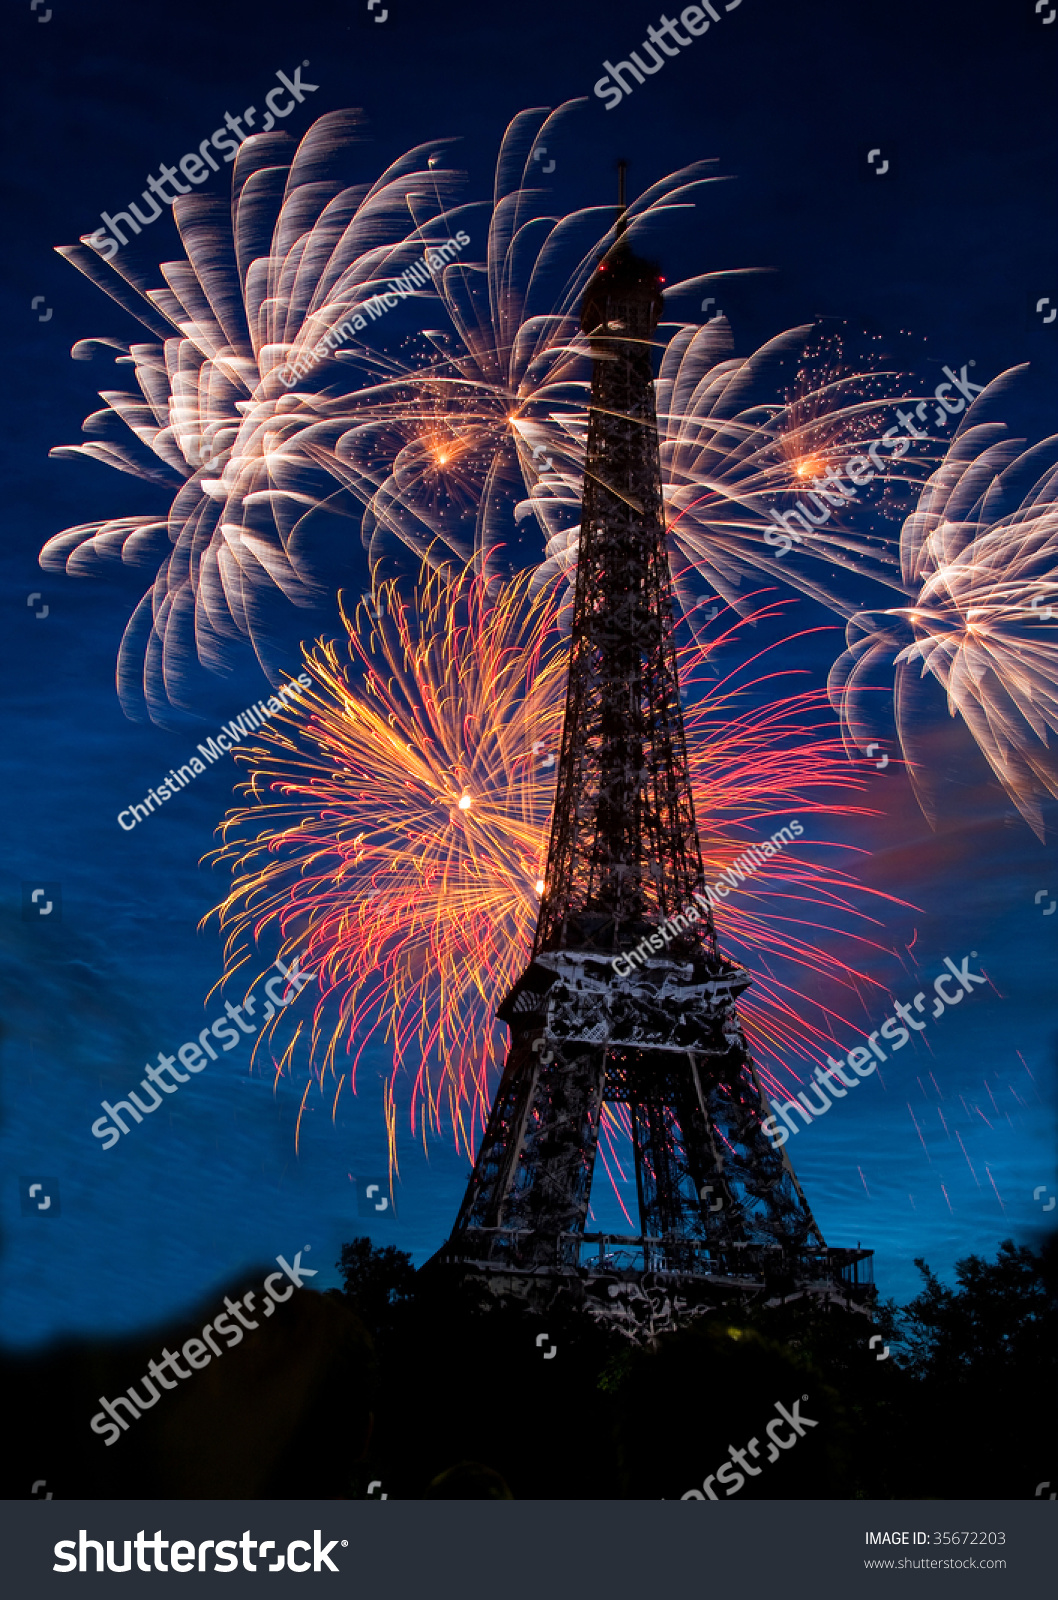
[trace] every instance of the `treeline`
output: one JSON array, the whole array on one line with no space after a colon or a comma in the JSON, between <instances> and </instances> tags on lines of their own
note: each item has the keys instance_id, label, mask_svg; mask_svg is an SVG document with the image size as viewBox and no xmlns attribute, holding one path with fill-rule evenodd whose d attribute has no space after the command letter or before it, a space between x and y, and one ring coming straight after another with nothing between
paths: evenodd
<instances>
[{"instance_id":1,"label":"treeline","mask_svg":"<svg viewBox=\"0 0 1058 1600\"><path fill-rule=\"evenodd\" d=\"M713 1313L646 1348L634 1348L575 1315L539 1317L485 1303L457 1282L413 1271L409 1257L356 1240L342 1251L343 1293L331 1293L354 1308L372 1333L379 1364L374 1427L363 1471L393 1497L421 1496L440 1475L460 1462L476 1462L500 1475L515 1498L679 1498L696 1489L751 1439L758 1439L739 1498L1030 1498L1043 1479L1058 1488L1058 1235L1038 1250L1006 1241L992 1262L973 1255L957 1263L954 1287L945 1287L921 1260L922 1291L908 1305L882 1304L873 1320L803 1300L779 1309ZM765 1430L778 1404L790 1411L799 1399L801 1415L814 1421L769 1463ZM711 1491L724 1499L723 1479Z\"/></svg>"},{"instance_id":2,"label":"treeline","mask_svg":"<svg viewBox=\"0 0 1058 1600\"><path fill-rule=\"evenodd\" d=\"M1058 1489L1058 1236L1036 1249L1005 1242L993 1260L968 1256L948 1287L921 1261L922 1290L907 1306L882 1305L873 1320L803 1300L778 1309L720 1310L641 1348L570 1310L541 1317L493 1302L455 1274L414 1267L406 1253L356 1238L341 1250L342 1290L299 1290L229 1353L166 1393L110 1446L89 1430L100 1397L125 1389L159 1350L200 1332L203 1317L121 1341L79 1342L4 1365L6 1436L3 1494L26 1499L41 1479L55 1498L584 1498L756 1498L985 1499L1032 1498L1040 1482Z\"/></svg>"}]
</instances>

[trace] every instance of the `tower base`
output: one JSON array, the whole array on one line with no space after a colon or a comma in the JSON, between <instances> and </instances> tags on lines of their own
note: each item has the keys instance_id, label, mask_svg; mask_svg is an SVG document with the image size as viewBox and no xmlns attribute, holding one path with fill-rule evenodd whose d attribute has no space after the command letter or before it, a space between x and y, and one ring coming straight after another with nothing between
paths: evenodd
<instances>
[{"instance_id":1,"label":"tower base","mask_svg":"<svg viewBox=\"0 0 1058 1600\"><path fill-rule=\"evenodd\" d=\"M589 1261L579 1266L518 1267L504 1262L460 1259L443 1250L429 1264L433 1270L457 1274L464 1283L482 1292L482 1297L543 1316L578 1313L637 1344L647 1343L721 1307L774 1309L806 1298L869 1317L876 1299L870 1251L826 1249L798 1252L796 1259L785 1259L741 1273L652 1270Z\"/></svg>"}]
</instances>

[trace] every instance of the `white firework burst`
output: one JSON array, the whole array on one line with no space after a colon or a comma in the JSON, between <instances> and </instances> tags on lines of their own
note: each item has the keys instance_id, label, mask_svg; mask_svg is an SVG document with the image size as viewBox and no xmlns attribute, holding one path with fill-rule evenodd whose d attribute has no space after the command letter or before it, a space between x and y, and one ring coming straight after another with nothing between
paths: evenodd
<instances>
[{"instance_id":1,"label":"white firework burst","mask_svg":"<svg viewBox=\"0 0 1058 1600\"><path fill-rule=\"evenodd\" d=\"M487 574L538 562L540 583L574 563L591 361L576 315L586 282L615 238L615 207L595 206L553 216L532 155L541 140L557 142L582 101L518 114L502 138L492 201L465 200L466 175L444 166L449 139L417 145L376 176L350 181L362 140L360 112L339 110L318 119L297 147L280 131L248 137L233 166L231 203L189 194L173 208L185 258L163 264L158 288L120 255L108 263L84 242L61 252L145 325L149 341L83 340L73 354L86 358L100 344L133 369L139 392L103 391L104 408L87 419L88 443L57 448L56 456L87 456L172 491L166 512L89 520L48 541L41 565L82 575L111 560L150 571L152 582L128 625L119 654L118 689L127 713L159 720L195 706L197 668L229 674L249 644L270 680L280 679L290 646L316 630L339 588L401 552L436 566L473 563ZM666 323L657 393L676 576L701 574L734 605L745 581L785 582L849 615L844 575L893 583L894 557L885 540L861 536L835 517L834 532L784 568L764 540L766 510L866 438L899 375L878 368L868 373L811 360L815 328L792 329L748 359L736 359L726 319L707 324ZM627 237L640 252L717 177L703 160L664 176L627 208ZM470 248L427 277L413 271L424 255L460 232ZM673 303L719 274L703 274L665 288ZM365 308L385 292L402 308L377 322ZM535 548L514 552L518 524L530 521Z\"/></svg>"},{"instance_id":2,"label":"white firework burst","mask_svg":"<svg viewBox=\"0 0 1058 1600\"><path fill-rule=\"evenodd\" d=\"M1058 733L1058 435L1025 449L1000 424L982 420L986 405L1006 388L1014 370L998 377L970 407L943 463L926 484L915 512L906 520L901 537L902 572L908 598L903 606L854 616L847 627L847 650L830 673L831 698L842 717L850 743L862 747L877 723L887 684L892 682L896 729L925 815L936 820L936 763L926 752L936 723L930 714L929 680L942 686L950 717L960 717L1017 809L1042 840L1044 833L1043 798L1058 797L1058 764L1052 737Z\"/></svg>"}]
</instances>

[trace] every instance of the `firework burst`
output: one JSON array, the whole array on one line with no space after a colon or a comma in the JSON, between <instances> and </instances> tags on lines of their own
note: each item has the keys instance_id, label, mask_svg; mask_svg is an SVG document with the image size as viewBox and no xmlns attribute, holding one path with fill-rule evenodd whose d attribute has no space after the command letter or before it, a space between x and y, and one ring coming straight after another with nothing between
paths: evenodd
<instances>
[{"instance_id":1,"label":"firework burst","mask_svg":"<svg viewBox=\"0 0 1058 1600\"><path fill-rule=\"evenodd\" d=\"M255 769L246 807L226 820L221 858L231 860L235 885L219 915L228 932L229 970L240 961L245 933L273 924L320 969L321 998L314 1021L311 1053L319 1083L332 1072L336 1098L346 1077L353 1088L362 1047L375 1031L392 1047L394 1067L413 1071L413 1119L421 1129L451 1124L470 1148L469 1110L488 1102L487 1073L494 1060L492 1010L532 940L561 729L565 663L552 597L529 607L526 577L509 584L493 599L480 575L451 584L435 571L406 605L394 580L378 586L375 617L347 616L348 664L333 644L318 646L305 657L314 682L304 726L290 725L249 755ZM232 842L248 828L256 833L248 844ZM328 1038L322 1031L329 1010L335 1015Z\"/></svg>"},{"instance_id":2,"label":"firework burst","mask_svg":"<svg viewBox=\"0 0 1058 1600\"><path fill-rule=\"evenodd\" d=\"M394 1063L384 1091L387 1123L394 1134L398 1079L411 1078L409 1120L418 1137L446 1129L470 1156L485 1120L507 1037L494 1008L525 964L535 928L564 704L567 648L559 624L560 585L539 597L530 572L497 586L466 572L454 580L435 570L406 604L396 580L377 587L374 618L362 607L346 618L347 648L324 643L306 652L307 710L262 735L268 743L247 751L246 803L227 817L218 858L232 867L232 890L216 913L227 936L227 977L249 960L253 941L276 933L321 973L314 1015L278 1057L278 1070L305 1071L305 1095L315 1086L337 1106L343 1087L353 1088L367 1042L386 1045ZM707 874L721 872L775 816L849 814L861 783L832 728L823 726L825 696L809 693L758 703L773 690L767 676L703 684L707 654L697 644L684 650L684 683L702 697L686 718ZM826 928L866 916L853 905L859 888L845 872L779 854L725 911L721 933L733 952L750 951L757 984L744 1012L768 1082L777 1087L791 1059L820 1062L831 1045L826 1008L768 973L768 955L852 987L864 978L826 952ZM744 625L737 620L713 642L726 644ZM754 621L774 614L774 607L757 605Z\"/></svg>"},{"instance_id":3,"label":"firework burst","mask_svg":"<svg viewBox=\"0 0 1058 1600\"><path fill-rule=\"evenodd\" d=\"M910 599L903 606L852 617L847 630L848 649L831 672L830 691L852 745L862 746L888 697L887 684L895 679L895 724L921 806L931 821L937 816L935 763L925 749L935 727L936 697L927 693L931 682L943 689L949 714L962 720L1016 808L1041 839L1044 835L1043 798L1058 797L1058 773L1052 740L1058 728L1058 436L1025 450L998 424L980 421L980 407L1003 386L1004 374L974 403L944 462L925 487L916 511L906 520L901 537L902 576Z\"/></svg>"},{"instance_id":4,"label":"firework burst","mask_svg":"<svg viewBox=\"0 0 1058 1600\"><path fill-rule=\"evenodd\" d=\"M560 142L582 102L516 115L501 141L492 201L467 201L465 174L446 167L447 138L416 146L380 173L361 177L362 114L348 109L320 117L298 145L276 130L247 138L232 167L232 203L189 194L173 205L184 257L161 266L161 287L127 250L108 263L85 242L60 251L145 327L142 341L81 340L73 355L111 348L134 373L139 392L102 391L103 407L84 423L90 441L52 454L93 459L170 491L168 511L87 521L52 537L41 556L44 568L84 575L111 561L149 571L152 582L129 623L119 654L118 689L126 713L165 721L196 706L199 670L227 676L249 647L272 682L280 679L292 645L330 625L339 588L377 562L495 563L496 576L537 562L541 587L575 561L591 358L576 315L585 284L614 239L615 207L594 205L556 216L535 180L537 144ZM839 463L870 433L880 406L905 388L878 350L852 353L811 325L785 333L748 359L738 358L724 318L706 326L673 320L658 330L664 353L658 395L676 569L699 569L731 603L764 572L849 614L848 580L891 582L894 560L884 541L836 529L782 569L763 540L768 508L805 489L805 474ZM628 208L628 239L646 255L718 177L702 160L660 178ZM441 270L407 277L429 250L460 232L470 246ZM728 270L665 286L672 306ZM392 303L380 319L366 308L382 292ZM305 375L290 389L284 380L301 357ZM513 560L519 522L533 531Z\"/></svg>"},{"instance_id":5,"label":"firework burst","mask_svg":"<svg viewBox=\"0 0 1058 1600\"><path fill-rule=\"evenodd\" d=\"M803 561L781 566L764 534L773 528L768 512L786 510L875 442L891 417L892 398L910 384L880 336L862 336L848 325L809 325L783 332L747 358L736 358L730 325L722 316L703 326L667 323L658 332L666 337L655 388L671 566L684 611L693 611L702 580L737 610L760 581L783 582L847 616L860 607L849 598L869 582L902 591L898 554L887 525L906 512L911 487L922 482L930 451L890 464L866 512L862 504L825 513L826 527L802 548ZM540 569L544 578L561 571L573 582L576 563L583 457L582 436L562 468L542 477L530 505L548 528L548 562Z\"/></svg>"}]
</instances>

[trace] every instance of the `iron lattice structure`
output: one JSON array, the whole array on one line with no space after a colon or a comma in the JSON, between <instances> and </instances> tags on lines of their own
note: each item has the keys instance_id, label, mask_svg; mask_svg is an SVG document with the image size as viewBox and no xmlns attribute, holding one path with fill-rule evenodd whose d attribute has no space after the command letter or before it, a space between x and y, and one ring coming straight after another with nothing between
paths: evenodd
<instances>
[{"instance_id":1,"label":"iron lattice structure","mask_svg":"<svg viewBox=\"0 0 1058 1600\"><path fill-rule=\"evenodd\" d=\"M497 1273L661 1273L715 1285L849 1285L869 1251L828 1251L784 1152L775 1148L760 1127L769 1109L735 1009L750 976L720 954L709 905L692 897L704 887L679 692L652 374L652 341L662 306L659 273L620 238L586 290L580 321L594 352L591 404L565 722L542 902L530 964L497 1011L511 1029L510 1052L464 1200L443 1258ZM605 1102L628 1107L639 1207L640 1233L622 1238L585 1233L602 1110ZM611 961L694 904L698 917L623 978Z\"/></svg>"}]
</instances>

